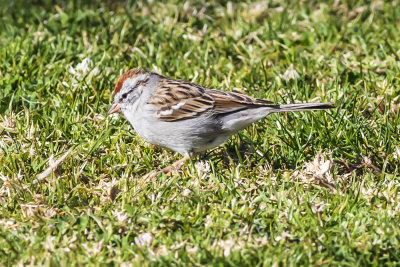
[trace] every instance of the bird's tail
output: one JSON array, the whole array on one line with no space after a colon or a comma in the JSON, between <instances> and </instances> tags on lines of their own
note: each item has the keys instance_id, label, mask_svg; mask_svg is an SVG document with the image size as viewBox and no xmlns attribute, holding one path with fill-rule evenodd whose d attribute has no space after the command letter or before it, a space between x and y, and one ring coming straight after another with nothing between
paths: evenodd
<instances>
[{"instance_id":1,"label":"bird's tail","mask_svg":"<svg viewBox=\"0 0 400 267\"><path fill-rule=\"evenodd\" d=\"M291 104L275 105L271 104L256 106L252 106L252 108L243 109L232 113L224 114L226 115L220 118L224 121L224 129L231 130L229 131L235 132L239 129L243 129L251 123L256 121L272 113L281 112L301 111L320 110L335 108L335 106L329 103L300 103L298 104Z\"/></svg>"},{"instance_id":2,"label":"bird's tail","mask_svg":"<svg viewBox=\"0 0 400 267\"><path fill-rule=\"evenodd\" d=\"M300 103L296 104L291 104L273 105L269 106L268 112L274 113L275 112L301 111L314 110L319 110L335 108L335 106L331 104L327 103Z\"/></svg>"}]
</instances>

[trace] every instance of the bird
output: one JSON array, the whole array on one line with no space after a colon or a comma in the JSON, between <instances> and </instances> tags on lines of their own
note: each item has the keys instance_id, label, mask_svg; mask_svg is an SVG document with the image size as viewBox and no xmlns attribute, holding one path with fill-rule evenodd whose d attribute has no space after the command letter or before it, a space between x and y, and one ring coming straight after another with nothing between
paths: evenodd
<instances>
[{"instance_id":1,"label":"bird","mask_svg":"<svg viewBox=\"0 0 400 267\"><path fill-rule=\"evenodd\" d=\"M211 89L192 82L165 77L157 73L139 68L134 68L124 73L117 81L113 93L113 102L108 114L113 114L120 111L133 127L137 134L151 144L172 150L181 154L183 158L156 173L168 173L175 169L180 169L186 160L209 149L215 148L223 143L230 137L251 124L273 113L282 112L321 110L336 108L331 103L313 103L275 104L268 100L251 97L240 93Z\"/></svg>"}]
</instances>

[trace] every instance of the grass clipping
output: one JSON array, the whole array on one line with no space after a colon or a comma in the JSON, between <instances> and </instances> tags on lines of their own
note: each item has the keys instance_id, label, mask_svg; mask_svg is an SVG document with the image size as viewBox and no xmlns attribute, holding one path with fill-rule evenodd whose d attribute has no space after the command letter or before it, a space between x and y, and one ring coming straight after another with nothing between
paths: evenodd
<instances>
[{"instance_id":1,"label":"grass clipping","mask_svg":"<svg viewBox=\"0 0 400 267\"><path fill-rule=\"evenodd\" d=\"M306 185L311 184L315 184L329 189L331 193L336 194L337 192L332 176L330 175L330 171L333 166L333 160L326 155L319 151L313 160L314 161L306 162L301 170L295 171L291 176L293 180L297 180Z\"/></svg>"},{"instance_id":2,"label":"grass clipping","mask_svg":"<svg viewBox=\"0 0 400 267\"><path fill-rule=\"evenodd\" d=\"M35 184L41 180L45 178L51 174L53 170L57 168L65 159L72 151L72 148L71 148L59 158L55 161L54 162L53 155L50 156L49 161L49 166L46 170L39 174L35 180L32 182Z\"/></svg>"}]
</instances>

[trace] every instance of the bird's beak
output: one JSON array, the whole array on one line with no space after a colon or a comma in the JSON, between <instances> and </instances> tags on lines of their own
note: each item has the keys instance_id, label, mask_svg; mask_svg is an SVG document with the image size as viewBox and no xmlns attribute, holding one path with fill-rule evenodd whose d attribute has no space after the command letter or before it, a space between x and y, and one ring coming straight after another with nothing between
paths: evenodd
<instances>
[{"instance_id":1,"label":"bird's beak","mask_svg":"<svg viewBox=\"0 0 400 267\"><path fill-rule=\"evenodd\" d=\"M111 107L108 112L108 115L115 113L119 111L120 111L122 104L120 103L113 103Z\"/></svg>"}]
</instances>

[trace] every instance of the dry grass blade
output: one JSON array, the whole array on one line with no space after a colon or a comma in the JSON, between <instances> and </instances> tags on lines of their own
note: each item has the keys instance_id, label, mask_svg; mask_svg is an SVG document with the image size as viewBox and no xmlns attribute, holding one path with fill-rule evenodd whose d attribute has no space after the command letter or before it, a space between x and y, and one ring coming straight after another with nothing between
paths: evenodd
<instances>
[{"instance_id":1,"label":"dry grass blade","mask_svg":"<svg viewBox=\"0 0 400 267\"><path fill-rule=\"evenodd\" d=\"M49 160L49 165L50 165L46 170L39 174L35 180L33 182L34 184L50 175L52 171L58 167L72 151L72 148L70 148L66 153L55 161L52 160L52 155Z\"/></svg>"},{"instance_id":2,"label":"dry grass blade","mask_svg":"<svg viewBox=\"0 0 400 267\"><path fill-rule=\"evenodd\" d=\"M318 175L313 177L314 179L313 183L318 185L329 189L332 194L336 194L337 193L337 189L336 189L334 184L330 182L325 178L321 175Z\"/></svg>"}]
</instances>

